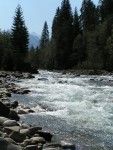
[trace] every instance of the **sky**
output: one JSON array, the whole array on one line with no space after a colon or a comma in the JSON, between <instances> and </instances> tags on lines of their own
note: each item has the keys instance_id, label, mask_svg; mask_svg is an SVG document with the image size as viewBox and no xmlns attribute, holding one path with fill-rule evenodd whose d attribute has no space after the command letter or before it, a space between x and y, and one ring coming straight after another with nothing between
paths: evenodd
<instances>
[{"instance_id":1,"label":"sky","mask_svg":"<svg viewBox=\"0 0 113 150\"><path fill-rule=\"evenodd\" d=\"M62 0L2 0L1 4L0 5L0 29L3 30L10 30L13 22L13 18L15 14L15 10L18 4L20 4L22 8L23 12L23 14L26 26L27 26L29 33L35 32L36 33L39 35L41 35L43 27L45 21L47 21L49 29L49 32L51 32L51 28L53 19L56 12L57 7L62 5L61 4ZM79 12L81 5L83 0L70 0L70 2L73 12L76 6ZM96 4L98 4L98 0L94 0L92 1Z\"/></svg>"}]
</instances>

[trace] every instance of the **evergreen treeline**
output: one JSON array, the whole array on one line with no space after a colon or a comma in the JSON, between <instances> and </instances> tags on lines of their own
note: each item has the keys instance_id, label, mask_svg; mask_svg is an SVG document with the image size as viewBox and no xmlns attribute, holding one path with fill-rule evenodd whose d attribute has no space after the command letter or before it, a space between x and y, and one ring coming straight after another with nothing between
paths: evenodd
<instances>
[{"instance_id":1,"label":"evergreen treeline","mask_svg":"<svg viewBox=\"0 0 113 150\"><path fill-rule=\"evenodd\" d=\"M98 69L113 70L113 0L100 0L98 6L95 6L95 5L92 0L83 0L82 5L80 10L80 14L78 14L77 9L76 7L74 12L72 12L72 11L69 0L63 0L60 7L57 8L56 13L53 20L51 38L49 38L49 34L47 22L44 23L44 25L40 42L40 46L37 54L39 67L49 69L72 69L70 68L79 69Z\"/></svg>"},{"instance_id":2,"label":"evergreen treeline","mask_svg":"<svg viewBox=\"0 0 113 150\"><path fill-rule=\"evenodd\" d=\"M96 70L100 69L109 70L109 71L113 70L113 0L99 0L97 7L92 0L83 0L81 8L79 14L76 7L73 13L71 7L69 0L62 0L61 7L56 8L56 12L53 19L52 26L51 36L49 35L48 26L47 22L45 21L43 28L41 37L40 42L40 46L35 49L33 46L28 51L28 45L29 41L28 36L28 31L24 19L22 10L19 4L17 7L14 18L12 27L10 32L0 31L0 68L7 70L13 70L28 71L32 68L57 69L92 69Z\"/></svg>"},{"instance_id":3,"label":"evergreen treeline","mask_svg":"<svg viewBox=\"0 0 113 150\"><path fill-rule=\"evenodd\" d=\"M0 31L0 68L4 70L10 70L27 71L34 71L33 67L32 69L30 62L31 63L28 59L28 45L29 41L28 37L29 37L28 31L26 26L25 23L22 10L20 5L18 5L15 12L15 15L13 19L13 24L11 30L11 32L5 31Z\"/></svg>"}]
</instances>

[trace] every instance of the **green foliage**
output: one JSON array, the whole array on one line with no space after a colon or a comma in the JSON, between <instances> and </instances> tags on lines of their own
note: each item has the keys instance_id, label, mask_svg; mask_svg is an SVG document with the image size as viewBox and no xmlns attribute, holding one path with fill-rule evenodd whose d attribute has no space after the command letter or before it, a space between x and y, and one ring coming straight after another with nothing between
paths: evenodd
<instances>
[{"instance_id":1,"label":"green foliage","mask_svg":"<svg viewBox=\"0 0 113 150\"><path fill-rule=\"evenodd\" d=\"M107 52L108 56L107 67L107 69L111 71L112 69L113 71L113 26L112 29L112 33L110 37L108 37L106 47Z\"/></svg>"},{"instance_id":2,"label":"green foliage","mask_svg":"<svg viewBox=\"0 0 113 150\"><path fill-rule=\"evenodd\" d=\"M94 1L88 0L83 0L82 6L80 11L81 11L80 19L81 21L81 28L85 31L94 29L98 21L98 15L96 7L93 2Z\"/></svg>"},{"instance_id":3,"label":"green foliage","mask_svg":"<svg viewBox=\"0 0 113 150\"><path fill-rule=\"evenodd\" d=\"M28 43L29 41L28 36L28 32L26 27L25 24L23 16L23 13L20 5L18 5L16 9L15 15L14 17L12 29L11 34L11 40L13 48L14 58L14 62L15 62L14 66L15 70L21 70L23 65L24 65L26 54L27 56L28 48Z\"/></svg>"},{"instance_id":4,"label":"green foliage","mask_svg":"<svg viewBox=\"0 0 113 150\"><path fill-rule=\"evenodd\" d=\"M63 0L61 6L61 7L59 10L58 8L54 19L54 23L52 29L53 29L52 32L52 41L54 41L55 45L55 49L54 47L56 57L55 58L55 67L58 69L65 69L69 67L69 59L70 51L72 50L73 36L73 17L71 7L69 1L70 0Z\"/></svg>"},{"instance_id":5,"label":"green foliage","mask_svg":"<svg viewBox=\"0 0 113 150\"><path fill-rule=\"evenodd\" d=\"M44 27L43 28L41 37L40 42L40 49L42 49L49 46L49 34L47 22L45 20Z\"/></svg>"},{"instance_id":6,"label":"green foliage","mask_svg":"<svg viewBox=\"0 0 113 150\"><path fill-rule=\"evenodd\" d=\"M45 21L43 28L41 37L40 41L39 56L39 66L42 68L47 68L45 67L47 63L46 59L47 60L49 58L46 58L46 54L48 50L50 40L49 42L49 34L47 22Z\"/></svg>"},{"instance_id":7,"label":"green foliage","mask_svg":"<svg viewBox=\"0 0 113 150\"><path fill-rule=\"evenodd\" d=\"M3 46L2 49L3 47L2 51L3 53L1 63L1 67L6 70L13 70L13 64L14 66L13 58L13 54L11 42L10 37L10 33L4 31L2 35L3 40L4 38L3 42Z\"/></svg>"},{"instance_id":8,"label":"green foliage","mask_svg":"<svg viewBox=\"0 0 113 150\"><path fill-rule=\"evenodd\" d=\"M52 27L52 40L56 38L58 30L58 25L59 21L58 21L60 13L60 8L58 7L56 11L56 13L53 20Z\"/></svg>"},{"instance_id":9,"label":"green foliage","mask_svg":"<svg viewBox=\"0 0 113 150\"><path fill-rule=\"evenodd\" d=\"M0 35L0 68L3 69L8 70L12 70L13 66L13 53L11 49L12 47L10 37L10 33L4 31L3 33L1 30Z\"/></svg>"},{"instance_id":10,"label":"green foliage","mask_svg":"<svg viewBox=\"0 0 113 150\"><path fill-rule=\"evenodd\" d=\"M78 15L77 8L75 8L75 10L73 18L73 31L74 39L78 34L82 33L81 32L80 19Z\"/></svg>"},{"instance_id":11,"label":"green foliage","mask_svg":"<svg viewBox=\"0 0 113 150\"><path fill-rule=\"evenodd\" d=\"M29 50L27 58L27 62L30 63L32 68L39 68L39 51L38 46L36 49L32 46Z\"/></svg>"},{"instance_id":12,"label":"green foliage","mask_svg":"<svg viewBox=\"0 0 113 150\"><path fill-rule=\"evenodd\" d=\"M112 17L113 18L112 14L113 16L113 0L99 0L99 5L100 15L101 21L106 21L104 20L110 17Z\"/></svg>"},{"instance_id":13,"label":"green foliage","mask_svg":"<svg viewBox=\"0 0 113 150\"><path fill-rule=\"evenodd\" d=\"M20 6L17 7L14 18L11 34L7 32L0 31L0 68L7 70L25 70L25 67L30 68L30 66L33 68L56 69L69 69L73 68L78 69L90 69L99 70L97 69L113 70L113 8L113 0L99 0L99 4L96 8L92 0L83 0L83 2L80 10L81 14L79 16L76 7L74 13L72 11L69 0L62 0L61 7L58 7L55 14L52 24L52 29L51 38L49 38L49 34L47 22L44 23L44 24L40 41L40 46L36 49L33 47L31 47L28 52L28 33L23 16L22 10Z\"/></svg>"},{"instance_id":14,"label":"green foliage","mask_svg":"<svg viewBox=\"0 0 113 150\"><path fill-rule=\"evenodd\" d=\"M81 34L80 34L74 39L72 53L70 58L71 66L73 67L78 66L76 65L82 63L85 58L84 59L85 55L85 50L83 40L83 38Z\"/></svg>"}]
</instances>

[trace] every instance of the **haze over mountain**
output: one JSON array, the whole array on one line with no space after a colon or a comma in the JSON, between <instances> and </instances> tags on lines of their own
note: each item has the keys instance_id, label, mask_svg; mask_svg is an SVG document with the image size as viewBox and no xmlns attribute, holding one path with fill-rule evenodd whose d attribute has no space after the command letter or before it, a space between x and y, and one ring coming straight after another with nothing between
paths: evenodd
<instances>
[{"instance_id":1,"label":"haze over mountain","mask_svg":"<svg viewBox=\"0 0 113 150\"><path fill-rule=\"evenodd\" d=\"M37 33L33 32L29 34L29 48L33 46L35 49L38 45L39 47L40 37Z\"/></svg>"}]
</instances>

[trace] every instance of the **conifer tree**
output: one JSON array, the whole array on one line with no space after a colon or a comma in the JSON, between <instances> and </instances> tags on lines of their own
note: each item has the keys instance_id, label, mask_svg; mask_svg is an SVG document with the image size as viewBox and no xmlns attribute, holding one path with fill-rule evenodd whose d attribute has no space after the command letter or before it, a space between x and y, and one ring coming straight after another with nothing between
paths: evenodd
<instances>
[{"instance_id":1,"label":"conifer tree","mask_svg":"<svg viewBox=\"0 0 113 150\"><path fill-rule=\"evenodd\" d=\"M73 30L74 38L79 34L81 33L80 20L78 15L77 8L75 8L75 10L73 20Z\"/></svg>"},{"instance_id":2,"label":"conifer tree","mask_svg":"<svg viewBox=\"0 0 113 150\"><path fill-rule=\"evenodd\" d=\"M41 36L40 43L39 52L40 50L40 59L39 57L40 61L40 66L41 68L45 68L46 64L47 61L45 61L49 58L46 57L47 50L48 52L49 42L49 36L48 25L46 21L45 20L44 24Z\"/></svg>"},{"instance_id":3,"label":"conifer tree","mask_svg":"<svg viewBox=\"0 0 113 150\"><path fill-rule=\"evenodd\" d=\"M93 28L93 31L96 25L97 25L98 19L98 15L96 7L93 2L94 1L88 0L83 0L82 6L81 9L81 17L80 15L81 22L81 26L84 31L88 30L92 30Z\"/></svg>"},{"instance_id":4,"label":"conifer tree","mask_svg":"<svg viewBox=\"0 0 113 150\"><path fill-rule=\"evenodd\" d=\"M112 31L111 36L109 36L108 40L107 38L106 48L108 55L107 64L107 68L105 69L111 70L109 71L113 70L113 25L112 27Z\"/></svg>"},{"instance_id":5,"label":"conifer tree","mask_svg":"<svg viewBox=\"0 0 113 150\"><path fill-rule=\"evenodd\" d=\"M20 5L18 5L16 9L15 16L14 15L13 25L11 31L11 39L14 52L14 60L15 66L13 67L17 70L21 70L25 60L26 54L27 56L28 46L28 41L29 43L28 34L27 27L26 27L24 19L22 10Z\"/></svg>"},{"instance_id":6,"label":"conifer tree","mask_svg":"<svg viewBox=\"0 0 113 150\"><path fill-rule=\"evenodd\" d=\"M101 21L103 21L108 18L111 17L113 18L112 16L113 14L113 0L99 0L99 4L100 14Z\"/></svg>"},{"instance_id":7,"label":"conifer tree","mask_svg":"<svg viewBox=\"0 0 113 150\"><path fill-rule=\"evenodd\" d=\"M41 37L40 42L40 49L41 49L45 48L49 46L49 34L47 22L45 20L44 27L43 28Z\"/></svg>"},{"instance_id":8,"label":"conifer tree","mask_svg":"<svg viewBox=\"0 0 113 150\"><path fill-rule=\"evenodd\" d=\"M56 11L56 13L53 20L52 27L52 40L55 39L57 33L58 27L58 20L60 12L60 8L58 7Z\"/></svg>"},{"instance_id":9,"label":"conifer tree","mask_svg":"<svg viewBox=\"0 0 113 150\"><path fill-rule=\"evenodd\" d=\"M57 27L54 29L57 31L55 35L55 43L56 59L56 66L57 70L58 68L60 69L64 69L68 68L70 64L69 63L69 56L71 52L72 48L73 36L72 31L73 33L73 24L72 26L73 21L73 17L71 7L69 1L70 0L63 0L61 6L60 10L57 16L58 16L57 21Z\"/></svg>"}]
</instances>

